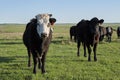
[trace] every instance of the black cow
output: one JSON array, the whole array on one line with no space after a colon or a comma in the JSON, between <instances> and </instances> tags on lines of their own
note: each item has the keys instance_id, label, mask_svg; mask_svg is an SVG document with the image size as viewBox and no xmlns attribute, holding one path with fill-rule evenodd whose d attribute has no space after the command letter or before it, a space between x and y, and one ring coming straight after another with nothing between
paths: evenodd
<instances>
[{"instance_id":1,"label":"black cow","mask_svg":"<svg viewBox=\"0 0 120 80\"><path fill-rule=\"evenodd\" d=\"M113 34L113 28L109 26L107 27L106 28L106 33L107 41L110 42L111 42L112 32Z\"/></svg>"},{"instance_id":2,"label":"black cow","mask_svg":"<svg viewBox=\"0 0 120 80\"><path fill-rule=\"evenodd\" d=\"M119 39L120 37L120 27L118 27L117 30L117 35Z\"/></svg>"},{"instance_id":3,"label":"black cow","mask_svg":"<svg viewBox=\"0 0 120 80\"><path fill-rule=\"evenodd\" d=\"M100 37L99 30L99 24L101 24L105 21L103 19L99 20L97 20L99 19L95 17L93 18L89 21L90 20L81 20L77 25L76 31L77 35L77 48L78 48L77 52L77 56L81 55L80 54L79 50L81 41L84 45L84 56L86 56L86 47L87 45L88 53L89 53L88 57L88 61L91 61L91 56L90 58L91 54L92 49L91 51L91 46L93 46L94 56L94 61L97 61L96 52L97 44L99 41L99 35Z\"/></svg>"},{"instance_id":4,"label":"black cow","mask_svg":"<svg viewBox=\"0 0 120 80\"><path fill-rule=\"evenodd\" d=\"M26 26L25 33L24 31L23 37L23 41L27 49L28 53L28 65L30 68L31 64L31 53L33 57L34 66L33 73L37 74L36 73L36 66L38 62L38 68L41 68L42 73L45 73L45 59L49 46L50 43L52 38L52 27L50 27L51 24L52 26L55 21L56 23L56 19L52 18L49 18L53 15L49 14L38 14L36 17L36 19L32 19Z\"/></svg>"},{"instance_id":5,"label":"black cow","mask_svg":"<svg viewBox=\"0 0 120 80\"><path fill-rule=\"evenodd\" d=\"M70 39L72 42L72 37L74 37L74 41L76 42L76 26L72 26L71 28L70 26Z\"/></svg>"}]
</instances>

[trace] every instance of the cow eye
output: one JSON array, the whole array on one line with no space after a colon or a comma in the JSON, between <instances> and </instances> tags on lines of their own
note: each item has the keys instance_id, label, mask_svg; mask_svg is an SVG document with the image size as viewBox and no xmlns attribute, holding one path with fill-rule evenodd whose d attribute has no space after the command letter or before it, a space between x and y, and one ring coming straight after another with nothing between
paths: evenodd
<instances>
[{"instance_id":1,"label":"cow eye","mask_svg":"<svg viewBox=\"0 0 120 80\"><path fill-rule=\"evenodd\" d=\"M49 22L45 19L44 18L44 23L48 23Z\"/></svg>"},{"instance_id":2,"label":"cow eye","mask_svg":"<svg viewBox=\"0 0 120 80\"><path fill-rule=\"evenodd\" d=\"M48 23L47 27L51 27L49 26L52 24Z\"/></svg>"},{"instance_id":3,"label":"cow eye","mask_svg":"<svg viewBox=\"0 0 120 80\"><path fill-rule=\"evenodd\" d=\"M39 22L42 23L43 23L43 19L40 19Z\"/></svg>"}]
</instances>

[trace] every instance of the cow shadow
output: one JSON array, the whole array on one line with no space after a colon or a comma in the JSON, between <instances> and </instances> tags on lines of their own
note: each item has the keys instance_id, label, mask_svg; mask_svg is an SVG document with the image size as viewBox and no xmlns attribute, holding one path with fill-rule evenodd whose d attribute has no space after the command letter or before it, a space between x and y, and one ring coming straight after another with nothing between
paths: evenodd
<instances>
[{"instance_id":1,"label":"cow shadow","mask_svg":"<svg viewBox=\"0 0 120 80\"><path fill-rule=\"evenodd\" d=\"M57 55L57 56L47 56L48 57L47 62L53 62L56 61L56 62L66 62L67 61L67 62L88 62L87 59L85 60L84 59L80 59L80 57L74 56L74 57L73 56L60 56L60 55ZM70 58L72 58L70 59ZM56 58L56 59L55 58ZM55 60L54 60L55 59Z\"/></svg>"},{"instance_id":2,"label":"cow shadow","mask_svg":"<svg viewBox=\"0 0 120 80\"><path fill-rule=\"evenodd\" d=\"M4 42L0 43L0 44L9 45L21 44L23 44L23 42Z\"/></svg>"},{"instance_id":3,"label":"cow shadow","mask_svg":"<svg viewBox=\"0 0 120 80\"><path fill-rule=\"evenodd\" d=\"M0 57L0 63L5 62L3 63L14 62L24 62L26 60L23 60L28 58L28 56L10 56L12 57L9 56L7 57ZM17 61L16 59L17 57ZM19 61L19 59L20 59L20 60Z\"/></svg>"},{"instance_id":4,"label":"cow shadow","mask_svg":"<svg viewBox=\"0 0 120 80\"><path fill-rule=\"evenodd\" d=\"M58 37L54 37L57 39L63 39L65 37L60 36Z\"/></svg>"},{"instance_id":5,"label":"cow shadow","mask_svg":"<svg viewBox=\"0 0 120 80\"><path fill-rule=\"evenodd\" d=\"M20 39L0 39L0 44L10 45L19 44L23 44L22 40Z\"/></svg>"},{"instance_id":6,"label":"cow shadow","mask_svg":"<svg viewBox=\"0 0 120 80\"><path fill-rule=\"evenodd\" d=\"M55 40L51 41L51 43L56 44L64 44L62 45L66 44L69 45L73 43L69 40L63 39L61 40Z\"/></svg>"},{"instance_id":7,"label":"cow shadow","mask_svg":"<svg viewBox=\"0 0 120 80\"><path fill-rule=\"evenodd\" d=\"M12 61L16 59L12 57L0 57L0 63L7 63Z\"/></svg>"},{"instance_id":8,"label":"cow shadow","mask_svg":"<svg viewBox=\"0 0 120 80\"><path fill-rule=\"evenodd\" d=\"M62 41L60 40L54 40L52 41L51 42L51 43L56 44L61 44Z\"/></svg>"}]
</instances>

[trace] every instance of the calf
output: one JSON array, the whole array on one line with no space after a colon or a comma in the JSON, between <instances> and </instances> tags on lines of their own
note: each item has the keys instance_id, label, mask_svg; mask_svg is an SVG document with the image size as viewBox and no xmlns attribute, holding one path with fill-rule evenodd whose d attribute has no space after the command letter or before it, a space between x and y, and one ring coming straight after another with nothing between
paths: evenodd
<instances>
[{"instance_id":1,"label":"calf","mask_svg":"<svg viewBox=\"0 0 120 80\"><path fill-rule=\"evenodd\" d=\"M38 62L38 68L41 68L42 73L45 73L45 60L46 56L49 46L50 43L52 38L52 27L49 27L54 24L55 21L56 23L56 19L54 18L49 18L53 15L49 14L38 14L35 19L32 19L26 26L25 33L24 31L23 37L23 41L27 49L28 55L28 65L30 68L31 64L31 53L33 57L34 66L33 73L37 74L36 73L36 68Z\"/></svg>"},{"instance_id":2,"label":"calf","mask_svg":"<svg viewBox=\"0 0 120 80\"><path fill-rule=\"evenodd\" d=\"M89 53L88 57L88 61L91 61L91 56L90 58L91 54L91 50L92 52L91 47L92 46L93 46L94 56L94 61L97 61L96 52L97 45L99 41L99 35L100 37L99 30L99 24L101 24L105 21L103 19L99 20L97 20L99 19L95 17L93 18L89 21L90 20L81 20L77 25L76 31L77 37L77 49L78 47L77 53L78 57L80 55L80 51L79 50L81 41L84 45L84 56L86 56L86 47L87 45L88 53Z\"/></svg>"}]
</instances>

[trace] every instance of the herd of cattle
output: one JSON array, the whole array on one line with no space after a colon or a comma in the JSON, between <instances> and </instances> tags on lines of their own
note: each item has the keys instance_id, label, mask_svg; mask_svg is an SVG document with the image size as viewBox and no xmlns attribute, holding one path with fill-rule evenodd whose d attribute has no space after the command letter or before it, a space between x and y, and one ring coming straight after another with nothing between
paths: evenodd
<instances>
[{"instance_id":1,"label":"herd of cattle","mask_svg":"<svg viewBox=\"0 0 120 80\"><path fill-rule=\"evenodd\" d=\"M120 38L120 27L117 28L117 30L113 29L113 28L109 26L107 27L99 26L99 32L100 38L99 36L99 41L103 41L105 35L106 37L108 42L111 42L111 38L114 30L115 31L116 31L117 37ZM71 27L70 28L70 32L69 30L70 34L70 38L72 42L73 39L76 43L77 37L77 29L76 31L77 26L73 26Z\"/></svg>"},{"instance_id":2,"label":"herd of cattle","mask_svg":"<svg viewBox=\"0 0 120 80\"><path fill-rule=\"evenodd\" d=\"M69 30L70 34L70 38L72 41L72 37L74 37L74 41L77 42L77 48L78 48L77 52L77 56L80 56L80 52L79 50L81 43L83 44L84 48L84 55L86 58L86 48L87 46L88 54L88 61L91 61L91 51L92 51L91 47L93 47L94 57L94 61L97 61L96 53L96 49L99 41L102 41L104 38L105 35L107 37L107 41L110 42L111 42L111 38L112 36L113 30L117 32L117 35L119 39L120 37L120 27L117 28L117 30L115 30L111 27L110 26L106 27L101 26L101 25L104 21L103 19L99 20L99 19L95 17L90 20L84 20L84 19L82 20L75 26L70 27L70 32Z\"/></svg>"},{"instance_id":3,"label":"herd of cattle","mask_svg":"<svg viewBox=\"0 0 120 80\"><path fill-rule=\"evenodd\" d=\"M52 16L52 14L38 14L31 20L30 21L26 26L25 33L24 31L23 37L23 41L25 46L26 46L28 53L28 67L32 66L31 65L31 55L33 58L34 66L33 73L36 74L36 67L38 63L38 68L40 68L42 73L45 73L45 61L46 55L49 47L50 41L51 43L53 29L52 26L56 21L56 19L55 18L51 18ZM74 36L74 39L77 43L77 56L80 56L80 51L79 51L81 42L84 46L84 55L86 58L86 47L88 50L88 61L91 61L91 51L92 51L91 47L93 47L94 57L94 61L97 61L96 50L98 42L103 40L104 36L106 35L108 38L109 43L111 41L111 37L113 32L113 29L110 27L106 27L106 28L101 26L101 24L105 21L102 19L99 20L99 19L95 17L90 20L81 20L76 26L72 26L70 29L70 35L72 40L72 36ZM120 26L117 31L119 38L120 36Z\"/></svg>"}]
</instances>

